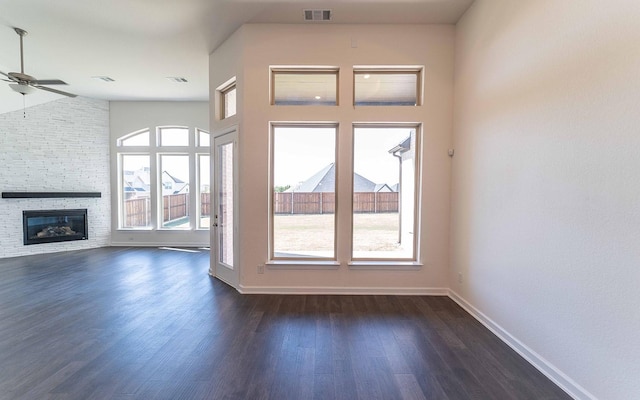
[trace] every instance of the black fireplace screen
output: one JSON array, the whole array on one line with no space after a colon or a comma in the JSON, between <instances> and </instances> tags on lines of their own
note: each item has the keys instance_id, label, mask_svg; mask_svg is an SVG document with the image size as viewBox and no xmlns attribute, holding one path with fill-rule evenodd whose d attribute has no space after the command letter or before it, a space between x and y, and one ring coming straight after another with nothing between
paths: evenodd
<instances>
[{"instance_id":1,"label":"black fireplace screen","mask_svg":"<svg viewBox=\"0 0 640 400\"><path fill-rule=\"evenodd\" d=\"M23 223L24 245L77 240L87 240L88 234L87 209L75 209L67 210L64 209L60 210L29 210L23 211Z\"/></svg>"}]
</instances>

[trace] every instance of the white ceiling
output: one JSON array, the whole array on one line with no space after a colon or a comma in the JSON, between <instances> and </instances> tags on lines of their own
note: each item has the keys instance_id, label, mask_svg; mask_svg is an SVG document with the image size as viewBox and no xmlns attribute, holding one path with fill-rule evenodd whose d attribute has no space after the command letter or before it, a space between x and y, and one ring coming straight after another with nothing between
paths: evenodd
<instances>
[{"instance_id":1,"label":"white ceiling","mask_svg":"<svg viewBox=\"0 0 640 400\"><path fill-rule=\"evenodd\" d=\"M24 39L25 73L40 79L62 79L69 86L52 86L81 96L109 100L141 100L156 101L179 100L208 101L208 55L243 23L304 23L302 9L331 9L334 15L330 24L353 23L455 23L474 0L344 0L311 2L299 0L68 0L0 0L0 72L20 72L19 38L12 27L20 27L29 33ZM0 81L0 113L22 109L23 96L11 90L6 82ZM63 97L41 90L23 97L27 107ZM166 77L185 77L189 83L172 83ZM107 83L91 77L108 76L116 81Z\"/></svg>"}]
</instances>

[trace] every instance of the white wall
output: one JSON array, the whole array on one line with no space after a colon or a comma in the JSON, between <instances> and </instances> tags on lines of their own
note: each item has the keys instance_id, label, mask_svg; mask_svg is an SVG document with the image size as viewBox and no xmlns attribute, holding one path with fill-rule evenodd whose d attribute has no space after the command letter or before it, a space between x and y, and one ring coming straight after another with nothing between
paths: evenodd
<instances>
[{"instance_id":1,"label":"white wall","mask_svg":"<svg viewBox=\"0 0 640 400\"><path fill-rule=\"evenodd\" d=\"M192 133L194 128L209 130L209 102L152 102L112 101L110 105L110 136L109 143L111 151L111 173L114 179L117 175L117 153L116 140L123 135L144 129L149 129L154 135L158 126L189 126ZM112 211L111 218L113 228L111 245L159 246L209 246L209 230L118 230L118 201L117 178L111 182L112 197L111 202ZM191 182L195 182L195 172L192 172ZM152 197L156 191L152 186ZM195 199L191 204L195 209Z\"/></svg>"},{"instance_id":2,"label":"white wall","mask_svg":"<svg viewBox=\"0 0 640 400\"><path fill-rule=\"evenodd\" d=\"M640 301L637 293L640 286L640 28L640 1L624 0L607 3L593 0L577 1L536 0L506 1L477 0L457 25L456 40L454 138L455 151L452 186L452 234L450 282L456 297L579 398L640 399ZM460 272L464 283L456 281Z\"/></svg>"},{"instance_id":3,"label":"white wall","mask_svg":"<svg viewBox=\"0 0 640 400\"><path fill-rule=\"evenodd\" d=\"M454 27L449 25L434 26L416 25L272 25L250 24L244 26L224 45L213 53L210 60L210 83L212 90L236 74L237 78L239 115L230 121L212 121L213 131L221 130L232 123L239 126L240 170L240 218L239 241L242 247L239 262L242 291L361 292L429 293L432 288L441 293L446 292L447 283L448 253L450 160L447 155L451 136L453 77ZM268 260L269 144L269 121L327 121L339 123L338 162L340 166L338 180L349 181L352 126L352 122L423 122L423 163L422 186L427 189L423 192L420 254L424 266L418 271L374 270L361 271L348 268L349 249L343 245L350 234L345 224L338 228L338 260L342 263L337 270L287 270L267 268L264 274L256 274L257 266ZM425 101L421 107L352 107L353 65L425 65ZM339 87L341 103L338 107L299 106L271 106L269 99L269 65L327 65L340 67ZM338 200L343 205L338 210L340 219L349 219L350 194L343 191Z\"/></svg>"},{"instance_id":4,"label":"white wall","mask_svg":"<svg viewBox=\"0 0 640 400\"><path fill-rule=\"evenodd\" d=\"M105 246L109 244L110 225L109 145L108 141L109 119L109 104L105 101L79 97L72 99L61 99L25 109L26 117L22 110L0 114L0 191L44 191L101 192L102 198L36 199L0 199L0 220L3 224L0 239L0 258L42 253L48 253ZM23 246L22 210L65 209L88 208L88 240Z\"/></svg>"}]
</instances>

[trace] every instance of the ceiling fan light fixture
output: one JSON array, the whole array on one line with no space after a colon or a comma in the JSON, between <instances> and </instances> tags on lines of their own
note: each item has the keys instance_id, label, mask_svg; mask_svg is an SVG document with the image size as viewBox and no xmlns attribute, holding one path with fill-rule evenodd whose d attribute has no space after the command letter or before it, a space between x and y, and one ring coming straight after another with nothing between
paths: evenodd
<instances>
[{"instance_id":1,"label":"ceiling fan light fixture","mask_svg":"<svg viewBox=\"0 0 640 400\"><path fill-rule=\"evenodd\" d=\"M114 82L115 80L113 78L106 76L94 76L91 78L105 82Z\"/></svg>"},{"instance_id":2,"label":"ceiling fan light fixture","mask_svg":"<svg viewBox=\"0 0 640 400\"><path fill-rule=\"evenodd\" d=\"M186 78L182 77L168 77L166 78L172 82L177 83L187 83L188 81Z\"/></svg>"},{"instance_id":3,"label":"ceiling fan light fixture","mask_svg":"<svg viewBox=\"0 0 640 400\"><path fill-rule=\"evenodd\" d=\"M16 92L20 93L24 95L30 94L36 91L36 88L33 87L25 84L15 83L11 84L9 84L9 87Z\"/></svg>"}]
</instances>

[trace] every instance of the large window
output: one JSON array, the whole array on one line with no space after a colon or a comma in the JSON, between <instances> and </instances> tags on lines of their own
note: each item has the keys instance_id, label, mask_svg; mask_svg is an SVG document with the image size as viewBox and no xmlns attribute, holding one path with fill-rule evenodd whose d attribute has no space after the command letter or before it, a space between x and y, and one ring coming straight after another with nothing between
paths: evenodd
<instances>
[{"instance_id":1,"label":"large window","mask_svg":"<svg viewBox=\"0 0 640 400\"><path fill-rule=\"evenodd\" d=\"M272 259L335 259L335 236L336 146L336 137L337 129L335 125L275 125L272 129L272 226L271 255Z\"/></svg>"},{"instance_id":2,"label":"large window","mask_svg":"<svg viewBox=\"0 0 640 400\"><path fill-rule=\"evenodd\" d=\"M151 207L150 190L151 186L150 175L150 158L149 154L120 154L119 160L120 182L119 188L121 197L120 208L120 228L149 228L151 225Z\"/></svg>"},{"instance_id":3,"label":"large window","mask_svg":"<svg viewBox=\"0 0 640 400\"><path fill-rule=\"evenodd\" d=\"M271 149L270 264L296 268L298 264L335 266L341 257L349 256L349 266L355 268L419 268L420 169L421 139L420 123L402 123L382 122L387 118L394 120L400 106L421 106L423 66L353 66L352 110L343 106L341 116L356 115L376 118L377 122L352 122L352 129L342 126L338 135L338 124L302 122L272 123L270 143ZM339 68L316 69L293 67L271 67L271 105L338 105ZM355 109L363 106L376 106L378 112L372 115L371 110ZM317 108L304 113L305 118L312 117ZM422 115L418 112L402 111L408 115ZM344 171L349 171L350 179L345 178Z\"/></svg>"},{"instance_id":4,"label":"large window","mask_svg":"<svg viewBox=\"0 0 640 400\"><path fill-rule=\"evenodd\" d=\"M419 154L416 150L418 139L418 131L416 127L388 126L355 126L354 131L353 159L354 175L352 187L353 202L352 259L392 259L411 260L415 258L416 197L417 191L416 174Z\"/></svg>"},{"instance_id":5,"label":"large window","mask_svg":"<svg viewBox=\"0 0 640 400\"><path fill-rule=\"evenodd\" d=\"M151 229L174 230L209 229L210 207L210 186L209 133L196 128L173 126L157 127L155 136L147 129L124 135L115 142L118 149L119 229Z\"/></svg>"}]
</instances>

